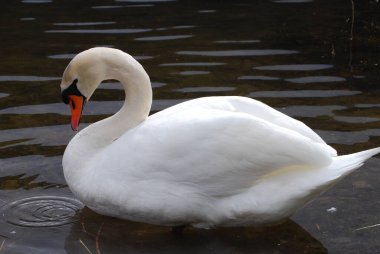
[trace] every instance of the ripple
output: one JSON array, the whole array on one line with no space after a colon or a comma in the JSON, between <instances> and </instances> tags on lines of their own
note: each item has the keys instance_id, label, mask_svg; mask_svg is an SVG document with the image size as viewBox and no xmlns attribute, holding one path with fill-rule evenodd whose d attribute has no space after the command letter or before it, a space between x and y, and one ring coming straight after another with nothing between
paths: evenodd
<instances>
[{"instance_id":1,"label":"ripple","mask_svg":"<svg viewBox=\"0 0 380 254\"><path fill-rule=\"evenodd\" d=\"M132 56L137 60L145 60L155 58L152 56Z\"/></svg>"},{"instance_id":2,"label":"ripple","mask_svg":"<svg viewBox=\"0 0 380 254\"><path fill-rule=\"evenodd\" d=\"M59 26L90 26L103 25L116 24L116 22L111 21L109 22L75 22L59 23L55 23L52 25Z\"/></svg>"},{"instance_id":3,"label":"ripple","mask_svg":"<svg viewBox=\"0 0 380 254\"><path fill-rule=\"evenodd\" d=\"M360 143L364 143L368 142L371 136L376 136L376 137L380 136L380 129L366 129L368 130L358 131L343 131L321 130L316 130L317 134L319 134L326 142L327 143L331 143L348 145L352 145Z\"/></svg>"},{"instance_id":4,"label":"ripple","mask_svg":"<svg viewBox=\"0 0 380 254\"><path fill-rule=\"evenodd\" d=\"M106 83L101 83L98 88L100 89L113 90L122 90L124 89L121 84L120 82L104 82Z\"/></svg>"},{"instance_id":5,"label":"ripple","mask_svg":"<svg viewBox=\"0 0 380 254\"><path fill-rule=\"evenodd\" d=\"M157 31L161 31L180 29L189 29L197 27L193 25L179 25L177 26L165 27L161 27L156 29Z\"/></svg>"},{"instance_id":6,"label":"ripple","mask_svg":"<svg viewBox=\"0 0 380 254\"><path fill-rule=\"evenodd\" d=\"M348 116L334 116L334 118L336 121L348 123L368 123L380 121L380 119L375 118L371 117L366 117Z\"/></svg>"},{"instance_id":7,"label":"ripple","mask_svg":"<svg viewBox=\"0 0 380 254\"><path fill-rule=\"evenodd\" d=\"M329 116L334 116L334 111L337 111L346 109L346 107L338 105L332 105L316 106L302 105L298 106L294 105L293 106L289 106L282 108L277 108L278 110L287 115L294 117L308 117Z\"/></svg>"},{"instance_id":8,"label":"ripple","mask_svg":"<svg viewBox=\"0 0 380 254\"><path fill-rule=\"evenodd\" d=\"M346 79L342 77L330 76L308 76L306 77L302 77L289 79L285 79L286 81L294 83L317 83L338 82L342 82L346 80Z\"/></svg>"},{"instance_id":9,"label":"ripple","mask_svg":"<svg viewBox=\"0 0 380 254\"><path fill-rule=\"evenodd\" d=\"M164 41L173 40L189 38L193 37L193 35L168 35L166 36L154 36L146 37L136 38L133 40L140 41Z\"/></svg>"},{"instance_id":10,"label":"ripple","mask_svg":"<svg viewBox=\"0 0 380 254\"><path fill-rule=\"evenodd\" d=\"M22 3L30 3L34 4L45 3L51 3L54 1L50 0L23 0Z\"/></svg>"},{"instance_id":11,"label":"ripple","mask_svg":"<svg viewBox=\"0 0 380 254\"><path fill-rule=\"evenodd\" d=\"M262 97L275 98L301 98L306 97L310 98L315 97L330 97L347 96L356 95L361 93L360 91L338 90L299 90L295 91L291 90L292 91L263 91L251 92L248 97L253 97L258 98Z\"/></svg>"},{"instance_id":12,"label":"ripple","mask_svg":"<svg viewBox=\"0 0 380 254\"><path fill-rule=\"evenodd\" d=\"M215 41L215 43L224 44L239 44L254 43L258 43L262 41L258 40L218 40L220 41Z\"/></svg>"},{"instance_id":13,"label":"ripple","mask_svg":"<svg viewBox=\"0 0 380 254\"><path fill-rule=\"evenodd\" d=\"M33 21L37 19L33 17L23 17L25 18L20 18L20 21Z\"/></svg>"},{"instance_id":14,"label":"ripple","mask_svg":"<svg viewBox=\"0 0 380 254\"><path fill-rule=\"evenodd\" d=\"M314 1L312 0L276 0L273 2L278 3L308 3Z\"/></svg>"},{"instance_id":15,"label":"ripple","mask_svg":"<svg viewBox=\"0 0 380 254\"><path fill-rule=\"evenodd\" d=\"M62 103L53 103L49 104L27 105L23 106L13 107L2 109L0 110L0 114L45 114L50 113L64 115L69 115L71 114L68 106ZM115 113L123 105L122 101L106 101L108 102L100 101L91 101L83 110L83 115L99 115Z\"/></svg>"},{"instance_id":16,"label":"ripple","mask_svg":"<svg viewBox=\"0 0 380 254\"><path fill-rule=\"evenodd\" d=\"M0 130L0 142L19 141L2 147L11 147L17 145L31 145L54 146L59 146L66 145L75 134L74 132L70 131L69 122L65 125L47 126L41 127L25 128L2 130ZM49 167L47 165L43 165L39 170L44 170ZM14 171L18 169L18 165L14 164L14 169L11 169ZM1 160L2 165L1 172L3 169L3 164L4 160ZM26 172L30 173L31 164L28 171L27 169ZM82 127L88 124L81 124ZM45 171L44 176L48 175ZM34 162L33 166L37 164ZM58 162L58 167L60 164ZM57 174L55 172L55 177Z\"/></svg>"},{"instance_id":17,"label":"ripple","mask_svg":"<svg viewBox=\"0 0 380 254\"><path fill-rule=\"evenodd\" d=\"M152 30L153 29L77 29L75 30L48 30L44 32L49 33L62 33L81 34L128 34L139 33L148 32Z\"/></svg>"},{"instance_id":18,"label":"ripple","mask_svg":"<svg viewBox=\"0 0 380 254\"><path fill-rule=\"evenodd\" d=\"M121 2L136 3L152 3L167 2L173 2L177 0L116 0L116 2Z\"/></svg>"},{"instance_id":19,"label":"ripple","mask_svg":"<svg viewBox=\"0 0 380 254\"><path fill-rule=\"evenodd\" d=\"M70 54L58 54L46 56L49 58L52 59L70 59L74 58L77 54L73 53L68 53ZM151 59L154 57L150 56L132 56L137 60L142 60Z\"/></svg>"},{"instance_id":20,"label":"ripple","mask_svg":"<svg viewBox=\"0 0 380 254\"><path fill-rule=\"evenodd\" d=\"M66 145L75 134L74 132L70 131L69 120L67 124L51 126L0 130L0 142L5 142L19 140L24 140L11 145L7 145L7 147L18 145L34 145L36 144L44 146L57 146ZM53 113L63 115L70 115L70 110L68 106L62 103L54 103L56 104L33 105L9 108L0 110L0 114L8 113L19 114L42 114ZM109 115L113 114L119 110L123 104L123 101L90 101L88 106L84 109L83 115ZM153 100L151 111L154 112L159 111L188 100L189 99L159 99L157 100ZM83 128L89 124L82 123L80 128ZM1 166L0 171L3 169Z\"/></svg>"},{"instance_id":21,"label":"ripple","mask_svg":"<svg viewBox=\"0 0 380 254\"><path fill-rule=\"evenodd\" d=\"M211 73L208 71L183 71L178 73L181 75L187 76L192 75L203 75Z\"/></svg>"},{"instance_id":22,"label":"ripple","mask_svg":"<svg viewBox=\"0 0 380 254\"><path fill-rule=\"evenodd\" d=\"M49 81L60 80L60 78L58 77L52 77L34 76L0 76L0 82L16 81L23 82L28 82L45 81Z\"/></svg>"},{"instance_id":23,"label":"ripple","mask_svg":"<svg viewBox=\"0 0 380 254\"><path fill-rule=\"evenodd\" d=\"M225 65L225 63L213 62L187 62L182 63L168 63L160 64L160 66L216 66Z\"/></svg>"},{"instance_id":24,"label":"ripple","mask_svg":"<svg viewBox=\"0 0 380 254\"><path fill-rule=\"evenodd\" d=\"M234 87L187 87L185 88L175 89L172 91L181 92L185 92L183 93L190 92L224 92L236 90L236 88Z\"/></svg>"},{"instance_id":25,"label":"ripple","mask_svg":"<svg viewBox=\"0 0 380 254\"><path fill-rule=\"evenodd\" d=\"M76 216L80 209L84 207L82 203L75 199L67 197L51 196L39 196L35 197L25 198L8 203L1 208L1 213L3 214L3 218L9 223L20 226L33 227L46 227L57 226L71 223L77 220Z\"/></svg>"},{"instance_id":26,"label":"ripple","mask_svg":"<svg viewBox=\"0 0 380 254\"><path fill-rule=\"evenodd\" d=\"M237 80L279 80L281 79L277 77L263 76L241 76L237 78L239 79Z\"/></svg>"},{"instance_id":27,"label":"ripple","mask_svg":"<svg viewBox=\"0 0 380 254\"><path fill-rule=\"evenodd\" d=\"M215 10L199 10L198 13L214 13L217 11Z\"/></svg>"},{"instance_id":28,"label":"ripple","mask_svg":"<svg viewBox=\"0 0 380 254\"><path fill-rule=\"evenodd\" d=\"M125 5L124 7L141 8L142 7L153 7L156 5L150 4L133 4L131 5Z\"/></svg>"},{"instance_id":29,"label":"ripple","mask_svg":"<svg viewBox=\"0 0 380 254\"><path fill-rule=\"evenodd\" d=\"M26 105L25 106L11 107L0 110L0 114L45 114L50 113L64 115L71 115L70 110L68 106L62 103L52 103L50 104ZM89 101L83 111L83 115L108 115L116 113L123 105L123 101ZM154 111L165 109L160 106L165 104L171 106L186 100L178 99L168 99L164 100L156 99L158 100L153 100L152 109Z\"/></svg>"},{"instance_id":30,"label":"ripple","mask_svg":"<svg viewBox=\"0 0 380 254\"><path fill-rule=\"evenodd\" d=\"M290 65L272 65L255 67L252 69L262 70L281 71L310 71L319 70L328 69L333 67L333 65L325 64L294 64Z\"/></svg>"},{"instance_id":31,"label":"ripple","mask_svg":"<svg viewBox=\"0 0 380 254\"><path fill-rule=\"evenodd\" d=\"M8 97L9 95L10 94L4 93L0 93L0 98Z\"/></svg>"},{"instance_id":32,"label":"ripple","mask_svg":"<svg viewBox=\"0 0 380 254\"><path fill-rule=\"evenodd\" d=\"M77 55L75 54L57 54L55 55L49 55L48 58L55 59L71 59Z\"/></svg>"},{"instance_id":33,"label":"ripple","mask_svg":"<svg viewBox=\"0 0 380 254\"><path fill-rule=\"evenodd\" d=\"M197 26L191 25L179 25L177 26L172 26L171 29L187 29L194 28Z\"/></svg>"},{"instance_id":34,"label":"ripple","mask_svg":"<svg viewBox=\"0 0 380 254\"><path fill-rule=\"evenodd\" d=\"M120 82L108 82L106 83L101 83L99 87L99 89L117 90L124 90ZM151 82L152 89L153 88L157 88L162 87L167 85L166 83L160 82Z\"/></svg>"},{"instance_id":35,"label":"ripple","mask_svg":"<svg viewBox=\"0 0 380 254\"><path fill-rule=\"evenodd\" d=\"M279 55L283 55L296 54L299 52L294 50L271 49L253 49L251 50L232 50L210 51L180 51L176 52L176 54L183 55L189 55L210 56L223 57L234 56L258 56Z\"/></svg>"},{"instance_id":36,"label":"ripple","mask_svg":"<svg viewBox=\"0 0 380 254\"><path fill-rule=\"evenodd\" d=\"M122 8L125 6L115 5L110 6L112 5L104 5L102 6L93 6L90 8L97 9L111 9Z\"/></svg>"},{"instance_id":37,"label":"ripple","mask_svg":"<svg viewBox=\"0 0 380 254\"><path fill-rule=\"evenodd\" d=\"M356 104L355 107L360 108L373 108L380 107L380 104Z\"/></svg>"}]
</instances>

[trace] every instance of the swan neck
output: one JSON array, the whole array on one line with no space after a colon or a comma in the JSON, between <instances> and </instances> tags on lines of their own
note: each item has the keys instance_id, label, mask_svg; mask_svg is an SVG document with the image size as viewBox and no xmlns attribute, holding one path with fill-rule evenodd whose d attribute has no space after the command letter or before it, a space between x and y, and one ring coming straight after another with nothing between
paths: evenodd
<instances>
[{"instance_id":1,"label":"swan neck","mask_svg":"<svg viewBox=\"0 0 380 254\"><path fill-rule=\"evenodd\" d=\"M135 71L123 72L120 73L114 78L121 82L125 92L125 101L121 110L114 117L121 117L123 122L119 124L124 124L128 129L132 128L137 125L143 121L148 117L150 110L152 102L152 93L151 84L148 76L140 64L139 66L133 66L137 69Z\"/></svg>"},{"instance_id":2,"label":"swan neck","mask_svg":"<svg viewBox=\"0 0 380 254\"><path fill-rule=\"evenodd\" d=\"M141 65L129 55L120 51L109 51L109 55L105 54L92 63L96 66L96 75L92 75L93 79L91 90L95 90L102 80L112 79L120 81L125 91L125 101L122 107L117 113L112 116L92 124L82 130L71 140L66 149L63 158L63 164L65 177L68 183L72 183L69 188L76 193L76 181L81 178L81 174L85 174L85 169L90 169L92 161L97 155L121 136L144 121L148 117L152 102L152 90L149 77ZM87 106L91 106L90 102Z\"/></svg>"},{"instance_id":3,"label":"swan neck","mask_svg":"<svg viewBox=\"0 0 380 254\"><path fill-rule=\"evenodd\" d=\"M114 116L109 119L109 129L118 128L122 133L134 127L146 119L149 114L152 102L152 90L149 77L143 67L131 56L121 51L121 55L118 57L113 56L113 58L106 62L107 70L105 79L114 79L119 81L123 86L125 93L125 101L122 108Z\"/></svg>"},{"instance_id":4,"label":"swan neck","mask_svg":"<svg viewBox=\"0 0 380 254\"><path fill-rule=\"evenodd\" d=\"M87 140L84 143L89 145L96 149L97 149L107 146L122 135L142 122L148 117L152 102L152 90L149 77L144 69L134 58L127 54L120 51L120 54L112 54L102 59L104 71L105 69L104 76L99 80L106 80L110 79L117 80L121 83L125 91L125 101L122 107L117 113L112 116L90 125L79 133L82 138Z\"/></svg>"}]
</instances>

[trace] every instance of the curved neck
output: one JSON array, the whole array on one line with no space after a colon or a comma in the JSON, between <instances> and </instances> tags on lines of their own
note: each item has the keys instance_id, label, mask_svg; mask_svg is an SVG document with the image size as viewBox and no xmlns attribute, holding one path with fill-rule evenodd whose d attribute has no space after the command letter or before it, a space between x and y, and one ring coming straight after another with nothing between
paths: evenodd
<instances>
[{"instance_id":1,"label":"curved neck","mask_svg":"<svg viewBox=\"0 0 380 254\"><path fill-rule=\"evenodd\" d=\"M104 80L113 79L120 81L125 91L125 101L122 107L117 113L112 116L90 125L77 134L72 141L80 149L93 153L102 148L108 145L121 136L121 135L142 122L148 117L152 102L152 90L149 77L142 66L132 57L124 52L119 51L100 56L100 60L104 76L100 78L100 81Z\"/></svg>"},{"instance_id":2,"label":"curved neck","mask_svg":"<svg viewBox=\"0 0 380 254\"><path fill-rule=\"evenodd\" d=\"M148 117L151 108L152 100L152 90L149 77L142 66L134 59L130 55L123 53L123 57L116 62L118 63L113 65L108 64L108 72L106 75L106 79L114 79L120 81L125 91L125 101L121 109L114 115L107 119L103 120L108 126L106 126L116 132L115 134L120 136L122 134L126 131L138 125Z\"/></svg>"},{"instance_id":3,"label":"curved neck","mask_svg":"<svg viewBox=\"0 0 380 254\"><path fill-rule=\"evenodd\" d=\"M71 140L66 149L63 158L63 166L65 178L75 195L80 196L81 192L76 188L84 183L79 181L83 180L87 170L91 170L92 159L101 151L122 135L138 125L148 117L152 101L152 90L149 78L147 74L141 65L129 55L121 51L112 49L103 49L102 54L98 54L93 58L86 62L92 75L86 75L87 79L83 79L88 85L89 96L103 80L112 79L119 80L123 85L125 92L125 102L121 109L114 115L90 125L81 131ZM82 88L85 87L82 82ZM90 102L88 106L92 106Z\"/></svg>"}]
</instances>

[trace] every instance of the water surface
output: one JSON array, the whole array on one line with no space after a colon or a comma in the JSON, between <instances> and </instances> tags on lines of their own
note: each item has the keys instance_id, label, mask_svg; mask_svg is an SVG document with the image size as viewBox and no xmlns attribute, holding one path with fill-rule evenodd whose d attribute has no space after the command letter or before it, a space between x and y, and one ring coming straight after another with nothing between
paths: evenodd
<instances>
[{"instance_id":1,"label":"water surface","mask_svg":"<svg viewBox=\"0 0 380 254\"><path fill-rule=\"evenodd\" d=\"M187 100L203 96L238 95L256 98L287 114L304 122L311 127L342 154L380 146L380 62L380 4L376 1L355 1L354 19L350 1L276 0L272 1L130 0L61 1L53 0L24 0L2 2L3 19L0 44L2 51L0 68L0 252L7 253L309 253L378 253L380 246L380 201L379 158L370 159L365 165L299 211L283 224L267 228L245 228L206 230L186 229L181 237L174 236L168 228L117 220L95 214L74 199L64 180L61 161L65 147L74 134L69 125L69 108L61 102L59 80L70 59L81 51L98 45L119 48L129 53L142 63L150 76L154 94L153 113ZM118 82L110 81L102 84L85 108L81 128L112 114L122 106L124 95Z\"/></svg>"}]
</instances>

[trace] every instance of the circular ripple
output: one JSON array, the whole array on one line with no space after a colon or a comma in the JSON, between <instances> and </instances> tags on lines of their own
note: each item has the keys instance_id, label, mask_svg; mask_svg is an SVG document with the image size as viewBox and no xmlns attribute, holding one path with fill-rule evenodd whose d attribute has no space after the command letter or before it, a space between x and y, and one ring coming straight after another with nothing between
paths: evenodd
<instances>
[{"instance_id":1,"label":"circular ripple","mask_svg":"<svg viewBox=\"0 0 380 254\"><path fill-rule=\"evenodd\" d=\"M1 213L6 221L12 224L21 226L38 227L46 227L64 225L72 222L76 220L78 211L83 208L84 205L78 200L66 197L52 196L39 196L35 197L25 198L8 203L1 208Z\"/></svg>"}]
</instances>

